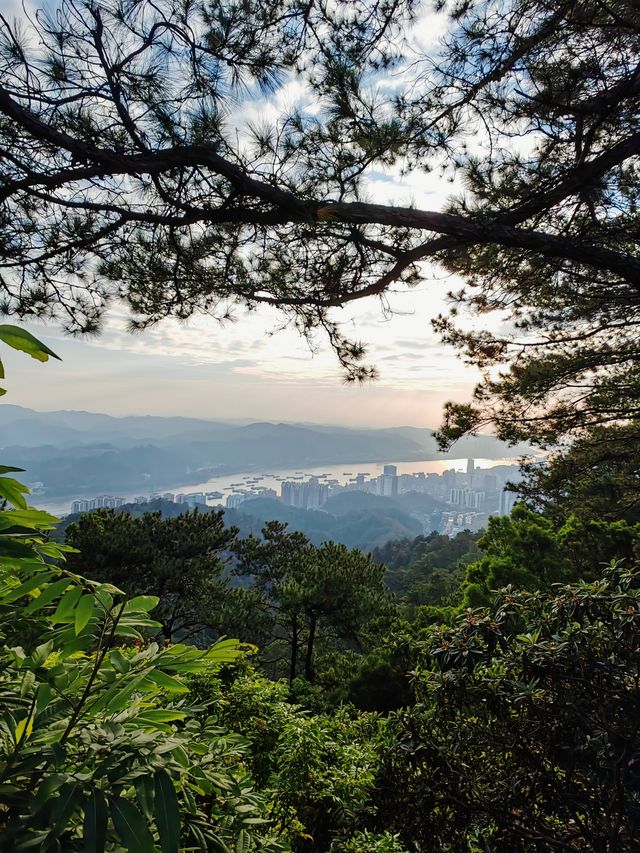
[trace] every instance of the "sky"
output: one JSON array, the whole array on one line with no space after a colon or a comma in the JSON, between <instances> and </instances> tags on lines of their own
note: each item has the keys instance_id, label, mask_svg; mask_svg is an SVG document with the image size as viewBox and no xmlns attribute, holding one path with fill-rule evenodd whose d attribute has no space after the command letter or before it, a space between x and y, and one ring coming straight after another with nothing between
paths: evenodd
<instances>
[{"instance_id":1,"label":"sky","mask_svg":"<svg viewBox=\"0 0 640 853\"><path fill-rule=\"evenodd\" d=\"M195 317L183 324L168 319L155 328L133 335L126 331L126 313L118 306L109 314L101 337L80 340L67 337L54 325L30 324L26 327L44 340L63 360L40 364L19 353L5 354L7 402L37 409L80 409L118 415L140 414L179 415L217 419L249 419L340 424L351 426L438 426L445 400L467 401L479 372L464 364L456 350L441 344L429 321L446 308L446 293L460 284L436 268L426 267L427 279L412 290L401 288L389 295L390 316L377 299L362 300L335 313L347 335L367 344L368 361L378 367L379 380L359 386L346 385L327 341L318 335L313 349L293 330L277 331L282 321L276 311L267 307L249 314L237 311L235 321L222 326L210 318ZM440 209L453 187L435 173L401 176L399 167L371 173L367 188L370 201L385 204L411 204L424 209ZM272 117L288 105L308 97L294 80L269 99L243 104L243 117ZM441 25L430 16L423 19L418 35L428 50ZM0 9L11 17L17 13L14 0L0 0Z\"/></svg>"}]
</instances>

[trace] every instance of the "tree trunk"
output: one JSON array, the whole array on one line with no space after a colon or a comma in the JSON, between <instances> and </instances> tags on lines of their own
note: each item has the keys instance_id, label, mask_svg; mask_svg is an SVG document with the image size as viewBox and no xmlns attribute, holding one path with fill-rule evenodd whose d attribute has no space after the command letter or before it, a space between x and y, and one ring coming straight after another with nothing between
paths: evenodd
<instances>
[{"instance_id":1,"label":"tree trunk","mask_svg":"<svg viewBox=\"0 0 640 853\"><path fill-rule=\"evenodd\" d=\"M305 678L310 682L312 682L314 677L313 668L313 649L315 638L316 626L317 618L315 614L310 615L309 633L307 645L305 664Z\"/></svg>"},{"instance_id":2,"label":"tree trunk","mask_svg":"<svg viewBox=\"0 0 640 853\"><path fill-rule=\"evenodd\" d=\"M298 651L298 624L297 615L292 616L292 628L291 651L289 677L289 684L291 685L296 675Z\"/></svg>"}]
</instances>

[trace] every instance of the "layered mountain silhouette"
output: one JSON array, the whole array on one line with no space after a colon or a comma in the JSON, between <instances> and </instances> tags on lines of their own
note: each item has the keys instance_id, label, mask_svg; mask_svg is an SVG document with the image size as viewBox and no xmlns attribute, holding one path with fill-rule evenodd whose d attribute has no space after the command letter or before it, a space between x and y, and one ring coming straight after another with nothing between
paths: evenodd
<instances>
[{"instance_id":1,"label":"layered mountain silhouette","mask_svg":"<svg viewBox=\"0 0 640 853\"><path fill-rule=\"evenodd\" d=\"M432 430L407 427L380 429L354 429L321 425L260 422L238 423L183 417L136 416L122 417L79 411L40 412L19 406L2 404L0 408L0 443L6 463L26 468L26 482L41 484L41 493L49 498L88 495L98 492L147 492L181 483L200 482L213 475L232 472L360 462L392 462L466 457L500 458L527 450L522 448L513 449L487 435L461 439L447 455L438 452Z\"/></svg>"}]
</instances>

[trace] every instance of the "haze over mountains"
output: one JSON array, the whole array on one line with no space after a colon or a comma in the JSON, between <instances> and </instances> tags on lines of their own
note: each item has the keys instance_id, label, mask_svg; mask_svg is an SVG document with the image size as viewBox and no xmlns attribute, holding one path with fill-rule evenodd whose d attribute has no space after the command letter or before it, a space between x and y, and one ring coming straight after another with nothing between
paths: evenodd
<instances>
[{"instance_id":1,"label":"haze over mountains","mask_svg":"<svg viewBox=\"0 0 640 853\"><path fill-rule=\"evenodd\" d=\"M119 417L80 411L39 412L18 406L3 404L0 408L0 444L9 463L26 469L25 480L31 484L41 484L39 493L48 498L90 495L102 492L150 491L180 484L201 482L214 475L242 471L362 462L385 462L472 457L498 459L528 451L525 447L511 448L488 435L462 439L448 454L439 453L432 430L408 427L377 429L354 429L322 425L255 422L237 423L182 417L137 416Z\"/></svg>"}]
</instances>

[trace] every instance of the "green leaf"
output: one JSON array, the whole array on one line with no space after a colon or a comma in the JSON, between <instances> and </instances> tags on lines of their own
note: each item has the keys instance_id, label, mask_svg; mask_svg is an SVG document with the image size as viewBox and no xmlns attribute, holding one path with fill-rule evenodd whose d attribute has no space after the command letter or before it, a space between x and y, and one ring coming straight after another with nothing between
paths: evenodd
<instances>
[{"instance_id":1,"label":"green leaf","mask_svg":"<svg viewBox=\"0 0 640 853\"><path fill-rule=\"evenodd\" d=\"M139 805L147 819L152 820L154 815L154 807L155 789L153 777L149 774L137 778L135 782L136 797Z\"/></svg>"},{"instance_id":2,"label":"green leaf","mask_svg":"<svg viewBox=\"0 0 640 853\"><path fill-rule=\"evenodd\" d=\"M54 646L53 639L41 644L32 652L31 659L34 667L39 667L43 665L53 650Z\"/></svg>"},{"instance_id":3,"label":"green leaf","mask_svg":"<svg viewBox=\"0 0 640 853\"><path fill-rule=\"evenodd\" d=\"M1 599L3 603L10 603L22 597L37 588L43 585L47 579L52 575L40 573L33 576L20 585L11 589L2 595Z\"/></svg>"},{"instance_id":4,"label":"green leaf","mask_svg":"<svg viewBox=\"0 0 640 853\"><path fill-rule=\"evenodd\" d=\"M81 586L75 586L64 594L57 607L51 619L53 623L69 621L73 617L73 612L82 593Z\"/></svg>"},{"instance_id":5,"label":"green leaf","mask_svg":"<svg viewBox=\"0 0 640 853\"><path fill-rule=\"evenodd\" d=\"M30 693L35 684L35 675L32 670L27 670L24 675L21 685L20 690L20 697L25 698Z\"/></svg>"},{"instance_id":6,"label":"green leaf","mask_svg":"<svg viewBox=\"0 0 640 853\"><path fill-rule=\"evenodd\" d=\"M76 636L80 634L91 618L93 613L95 604L93 596L89 594L86 594L81 597L75 610L75 632Z\"/></svg>"},{"instance_id":7,"label":"green leaf","mask_svg":"<svg viewBox=\"0 0 640 853\"><path fill-rule=\"evenodd\" d=\"M0 339L9 346L17 350L22 351L28 354L32 357L42 362L46 362L51 357L61 360L53 351L27 331L19 327L3 323L0 327Z\"/></svg>"},{"instance_id":8,"label":"green leaf","mask_svg":"<svg viewBox=\"0 0 640 853\"><path fill-rule=\"evenodd\" d=\"M17 746L23 739L26 740L30 737L33 727L33 714L28 714L16 724L15 731L15 741Z\"/></svg>"},{"instance_id":9,"label":"green leaf","mask_svg":"<svg viewBox=\"0 0 640 853\"><path fill-rule=\"evenodd\" d=\"M131 695L137 688L141 686L148 676L149 670L146 669L127 680L126 678L121 678L117 684L110 688L97 698L95 702L89 706L86 713L92 716L103 710L108 715L116 713L126 706Z\"/></svg>"},{"instance_id":10,"label":"green leaf","mask_svg":"<svg viewBox=\"0 0 640 853\"><path fill-rule=\"evenodd\" d=\"M53 691L50 685L45 683L40 683L37 688L35 710L37 715L46 709L53 696Z\"/></svg>"},{"instance_id":11,"label":"green leaf","mask_svg":"<svg viewBox=\"0 0 640 853\"><path fill-rule=\"evenodd\" d=\"M79 784L65 783L59 789L59 795L54 802L52 813L54 824L53 830L57 834L64 831L72 814L75 812L79 805L79 796L81 789Z\"/></svg>"},{"instance_id":12,"label":"green leaf","mask_svg":"<svg viewBox=\"0 0 640 853\"><path fill-rule=\"evenodd\" d=\"M131 666L130 662L122 654L118 649L115 649L110 652L110 661L115 670L121 674L126 674L129 670Z\"/></svg>"},{"instance_id":13,"label":"green leaf","mask_svg":"<svg viewBox=\"0 0 640 853\"><path fill-rule=\"evenodd\" d=\"M156 722L170 722L184 719L188 716L185 712L168 710L156 709L158 710L146 710L141 712L135 719L138 720L143 720L151 723Z\"/></svg>"},{"instance_id":14,"label":"green leaf","mask_svg":"<svg viewBox=\"0 0 640 853\"><path fill-rule=\"evenodd\" d=\"M141 595L128 600L123 611L128 612L134 610L140 610L148 612L157 606L159 602L159 597L155 596Z\"/></svg>"},{"instance_id":15,"label":"green leaf","mask_svg":"<svg viewBox=\"0 0 640 853\"><path fill-rule=\"evenodd\" d=\"M12 466L0 465L0 475L7 473L19 472L23 472L25 469L20 468Z\"/></svg>"},{"instance_id":16,"label":"green leaf","mask_svg":"<svg viewBox=\"0 0 640 853\"><path fill-rule=\"evenodd\" d=\"M188 688L181 682L177 679L159 670L155 670L148 674L147 679L153 682L163 689L172 692L188 692Z\"/></svg>"},{"instance_id":17,"label":"green leaf","mask_svg":"<svg viewBox=\"0 0 640 853\"><path fill-rule=\"evenodd\" d=\"M27 510L27 502L23 495L29 493L29 489L14 478L8 477L0 477L0 497L6 500L12 505L20 509Z\"/></svg>"},{"instance_id":18,"label":"green leaf","mask_svg":"<svg viewBox=\"0 0 640 853\"><path fill-rule=\"evenodd\" d=\"M5 530L18 527L23 528L27 531L38 530L50 530L54 529L59 520L55 517L44 511L35 509L31 507L20 508L3 511L0 517L0 530ZM51 544L45 545L45 550L50 550ZM60 551L60 547L54 545L56 552ZM14 531L9 535L16 535ZM5 479L1 478L0 483Z\"/></svg>"},{"instance_id":19,"label":"green leaf","mask_svg":"<svg viewBox=\"0 0 640 853\"><path fill-rule=\"evenodd\" d=\"M70 583L69 578L63 578L55 582L45 585L40 595L32 600L25 608L25 613L32 613L49 604L66 590Z\"/></svg>"},{"instance_id":20,"label":"green leaf","mask_svg":"<svg viewBox=\"0 0 640 853\"><path fill-rule=\"evenodd\" d=\"M178 853L180 841L180 818L178 800L172 781L166 771L160 770L155 777L155 813L156 825L159 833L162 853Z\"/></svg>"},{"instance_id":21,"label":"green leaf","mask_svg":"<svg viewBox=\"0 0 640 853\"><path fill-rule=\"evenodd\" d=\"M247 853L250 848L250 841L251 839L249 833L245 830L241 828L236 842L235 853Z\"/></svg>"},{"instance_id":22,"label":"green leaf","mask_svg":"<svg viewBox=\"0 0 640 853\"><path fill-rule=\"evenodd\" d=\"M95 789L90 796L86 805L83 826L83 833L84 849L85 853L103 853L105 849L108 816L106 804L103 793L99 789Z\"/></svg>"},{"instance_id":23,"label":"green leaf","mask_svg":"<svg viewBox=\"0 0 640 853\"><path fill-rule=\"evenodd\" d=\"M110 813L114 826L119 838L129 853L156 853L153 839L146 820L133 803L119 796L114 796L109 798Z\"/></svg>"}]
</instances>

